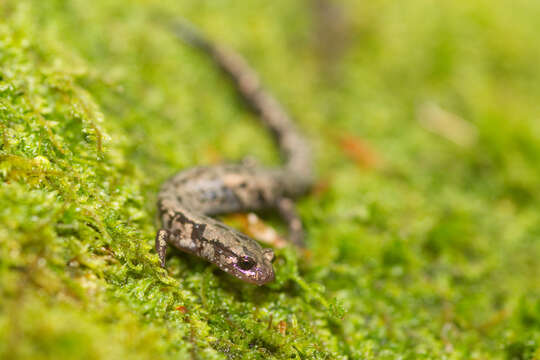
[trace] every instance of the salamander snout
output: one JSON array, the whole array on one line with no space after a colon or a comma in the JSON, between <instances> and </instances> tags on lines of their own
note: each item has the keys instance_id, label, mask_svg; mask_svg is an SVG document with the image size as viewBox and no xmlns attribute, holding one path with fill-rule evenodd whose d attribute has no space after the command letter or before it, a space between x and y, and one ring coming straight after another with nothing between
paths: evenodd
<instances>
[{"instance_id":1,"label":"salamander snout","mask_svg":"<svg viewBox=\"0 0 540 360\"><path fill-rule=\"evenodd\" d=\"M234 269L232 273L237 277L247 282L259 285L265 284L274 280L275 277L272 262L274 258L274 252L270 249L263 249L259 256L251 256L247 255L239 257L234 265Z\"/></svg>"}]
</instances>

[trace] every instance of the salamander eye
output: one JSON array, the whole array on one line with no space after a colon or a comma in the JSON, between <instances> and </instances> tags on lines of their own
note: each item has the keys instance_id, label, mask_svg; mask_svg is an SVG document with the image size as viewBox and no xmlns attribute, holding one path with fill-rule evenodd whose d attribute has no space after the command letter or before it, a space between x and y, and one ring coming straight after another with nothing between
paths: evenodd
<instances>
[{"instance_id":1,"label":"salamander eye","mask_svg":"<svg viewBox=\"0 0 540 360\"><path fill-rule=\"evenodd\" d=\"M256 264L255 260L250 257L246 256L241 258L240 258L237 263L237 266L242 270L246 271L252 269L255 265Z\"/></svg>"}]
</instances>

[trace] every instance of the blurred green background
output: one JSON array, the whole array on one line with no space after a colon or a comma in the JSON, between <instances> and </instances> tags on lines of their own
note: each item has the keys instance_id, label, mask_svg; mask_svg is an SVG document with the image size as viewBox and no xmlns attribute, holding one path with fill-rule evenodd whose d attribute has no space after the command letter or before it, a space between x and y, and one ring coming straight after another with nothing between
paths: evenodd
<instances>
[{"instance_id":1,"label":"blurred green background","mask_svg":"<svg viewBox=\"0 0 540 360\"><path fill-rule=\"evenodd\" d=\"M121 1L103 0L3 0L0 5L0 359L266 359L540 359L540 44L538 40L540 2L527 0L504 1L401 1L305 0L296 1L152 0ZM160 269L152 245L157 227L155 201L160 184L179 169L254 156L267 164L280 163L275 146L225 78L206 56L178 41L164 28L164 17L189 19L211 38L242 53L288 109L313 145L319 179L313 193L298 202L306 227L309 252L301 256L289 248L276 250L276 282L261 288L239 282L199 259L178 253L168 261L169 274ZM283 233L283 224L271 217L265 222Z\"/></svg>"}]
</instances>

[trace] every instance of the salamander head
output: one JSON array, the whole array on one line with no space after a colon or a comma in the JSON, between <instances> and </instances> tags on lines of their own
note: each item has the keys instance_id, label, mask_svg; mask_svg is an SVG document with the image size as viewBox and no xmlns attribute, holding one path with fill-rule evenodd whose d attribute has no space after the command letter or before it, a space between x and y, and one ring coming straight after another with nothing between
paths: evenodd
<instances>
[{"instance_id":1,"label":"salamander head","mask_svg":"<svg viewBox=\"0 0 540 360\"><path fill-rule=\"evenodd\" d=\"M236 277L243 281L259 285L265 284L274 280L274 272L272 264L274 257L273 249L263 249L258 242L240 232L213 219L204 217L204 226L201 226L202 221L194 222L193 228L189 232L185 231L184 239L193 249L187 247L186 251L191 252L211 262L227 273ZM183 241L179 241L180 246Z\"/></svg>"}]
</instances>

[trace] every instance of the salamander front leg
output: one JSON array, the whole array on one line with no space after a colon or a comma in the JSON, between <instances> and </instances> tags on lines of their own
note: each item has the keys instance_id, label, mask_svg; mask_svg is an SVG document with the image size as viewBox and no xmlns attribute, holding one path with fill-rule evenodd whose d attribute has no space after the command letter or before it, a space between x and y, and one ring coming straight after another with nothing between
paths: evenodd
<instances>
[{"instance_id":1,"label":"salamander front leg","mask_svg":"<svg viewBox=\"0 0 540 360\"><path fill-rule=\"evenodd\" d=\"M305 248L304 239L304 233L302 224L301 220L296 211L294 203L291 199L283 198L277 201L277 209L282 219L286 222L288 226L289 236L290 241L295 245L301 248Z\"/></svg>"},{"instance_id":2,"label":"salamander front leg","mask_svg":"<svg viewBox=\"0 0 540 360\"><path fill-rule=\"evenodd\" d=\"M168 245L168 240L170 235L169 231L162 229L160 229L157 234L155 240L155 248L159 258L160 262L160 266L165 269L165 258L166 252Z\"/></svg>"}]
</instances>

